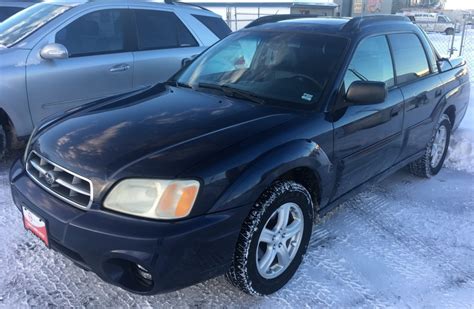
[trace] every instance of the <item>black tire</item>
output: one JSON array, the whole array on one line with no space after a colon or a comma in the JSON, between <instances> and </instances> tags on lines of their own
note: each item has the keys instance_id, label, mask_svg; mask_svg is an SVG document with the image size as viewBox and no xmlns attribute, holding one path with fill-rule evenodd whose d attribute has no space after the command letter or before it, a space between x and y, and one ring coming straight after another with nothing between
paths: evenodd
<instances>
[{"instance_id":1,"label":"black tire","mask_svg":"<svg viewBox=\"0 0 474 309\"><path fill-rule=\"evenodd\" d=\"M443 165L447 155L449 146L452 127L449 117L445 113L441 117L426 148L424 156L414 162L410 163L409 168L410 172L416 176L425 178L429 178L439 173ZM443 153L439 162L439 163L432 167L432 152L433 146L437 132L443 126L446 130L446 141Z\"/></svg>"},{"instance_id":2,"label":"black tire","mask_svg":"<svg viewBox=\"0 0 474 309\"><path fill-rule=\"evenodd\" d=\"M301 263L303 256L306 252L311 235L313 222L313 202L310 194L305 187L292 181L278 181L271 186L259 199L250 213L244 222L237 244L232 265L226 276L229 281L244 292L251 295L267 295L275 292L280 289L291 279ZM257 265L257 253L260 235L263 229L276 211L281 206L288 203L293 203L297 204L302 212L304 220L301 241L295 255L284 271L275 278L268 279L263 277L259 272Z\"/></svg>"},{"instance_id":3,"label":"black tire","mask_svg":"<svg viewBox=\"0 0 474 309\"><path fill-rule=\"evenodd\" d=\"M6 133L3 127L4 126L0 124L0 160L4 158L7 148L7 142Z\"/></svg>"},{"instance_id":4,"label":"black tire","mask_svg":"<svg viewBox=\"0 0 474 309\"><path fill-rule=\"evenodd\" d=\"M454 35L455 32L453 28L449 28L445 30L446 35Z\"/></svg>"}]
</instances>

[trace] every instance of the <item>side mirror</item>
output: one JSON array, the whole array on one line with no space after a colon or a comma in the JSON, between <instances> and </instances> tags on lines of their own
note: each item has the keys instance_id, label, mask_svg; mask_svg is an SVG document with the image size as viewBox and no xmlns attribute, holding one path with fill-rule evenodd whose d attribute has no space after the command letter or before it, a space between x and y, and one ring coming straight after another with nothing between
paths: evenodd
<instances>
[{"instance_id":1,"label":"side mirror","mask_svg":"<svg viewBox=\"0 0 474 309\"><path fill-rule=\"evenodd\" d=\"M193 62L193 60L199 55L195 54L197 55L192 55L191 57L182 59L181 65L182 67L183 68L187 66Z\"/></svg>"},{"instance_id":2,"label":"side mirror","mask_svg":"<svg viewBox=\"0 0 474 309\"><path fill-rule=\"evenodd\" d=\"M438 62L437 61L438 67L441 72L445 72L451 70L453 67L450 62L449 59L445 58L441 58Z\"/></svg>"},{"instance_id":3,"label":"side mirror","mask_svg":"<svg viewBox=\"0 0 474 309\"><path fill-rule=\"evenodd\" d=\"M382 82L364 81L354 81L350 86L347 92L345 100L355 105L363 105L376 104L384 102L387 96L386 84Z\"/></svg>"},{"instance_id":4,"label":"side mirror","mask_svg":"<svg viewBox=\"0 0 474 309\"><path fill-rule=\"evenodd\" d=\"M55 43L51 43L43 47L40 52L40 56L44 59L49 60L64 59L68 59L69 55L68 51L64 45L59 44Z\"/></svg>"},{"instance_id":5,"label":"side mirror","mask_svg":"<svg viewBox=\"0 0 474 309\"><path fill-rule=\"evenodd\" d=\"M182 61L181 65L183 68L189 65L192 61L192 59L188 58L184 58Z\"/></svg>"}]
</instances>

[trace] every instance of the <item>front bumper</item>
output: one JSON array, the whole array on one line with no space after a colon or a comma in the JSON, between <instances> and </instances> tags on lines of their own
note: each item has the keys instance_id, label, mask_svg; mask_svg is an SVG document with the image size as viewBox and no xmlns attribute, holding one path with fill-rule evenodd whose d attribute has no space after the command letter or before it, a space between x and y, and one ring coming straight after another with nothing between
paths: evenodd
<instances>
[{"instance_id":1,"label":"front bumper","mask_svg":"<svg viewBox=\"0 0 474 309\"><path fill-rule=\"evenodd\" d=\"M172 291L200 282L225 273L230 266L241 225L247 214L246 207L241 207L226 211L174 222L166 222L136 218L101 210L80 210L56 198L37 185L26 173L22 163L18 159L11 168L10 177L13 198L17 207L25 206L41 217L46 220L50 247L70 258L82 268L93 271L103 280L135 293L144 294L153 294ZM143 266L150 272L153 278L153 284L145 285L135 274L136 264Z\"/></svg>"}]
</instances>

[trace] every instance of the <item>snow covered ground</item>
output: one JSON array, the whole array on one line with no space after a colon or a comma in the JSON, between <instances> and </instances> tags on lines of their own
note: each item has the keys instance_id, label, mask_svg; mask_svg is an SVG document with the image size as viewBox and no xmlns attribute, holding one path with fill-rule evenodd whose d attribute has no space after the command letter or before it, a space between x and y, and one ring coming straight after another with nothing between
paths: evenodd
<instances>
[{"instance_id":1,"label":"snow covered ground","mask_svg":"<svg viewBox=\"0 0 474 309\"><path fill-rule=\"evenodd\" d=\"M402 170L345 203L315 229L307 256L295 277L282 291L267 297L249 297L230 286L222 277L173 293L147 297L134 295L104 283L93 274L85 272L60 255L45 248L41 242L23 229L20 214L12 204L8 184L8 166L12 160L0 164L0 306L5 308L35 306L99 307L263 307L267 308L296 307L436 307L463 308L474 307L474 102L463 123L453 136L449 159L439 175L429 180L417 178Z\"/></svg>"}]
</instances>

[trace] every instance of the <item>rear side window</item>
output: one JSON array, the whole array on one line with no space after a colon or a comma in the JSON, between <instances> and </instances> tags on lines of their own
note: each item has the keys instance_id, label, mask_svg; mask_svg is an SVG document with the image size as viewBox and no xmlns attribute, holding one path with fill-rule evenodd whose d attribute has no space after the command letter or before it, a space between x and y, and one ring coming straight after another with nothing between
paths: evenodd
<instances>
[{"instance_id":1,"label":"rear side window","mask_svg":"<svg viewBox=\"0 0 474 309\"><path fill-rule=\"evenodd\" d=\"M70 57L74 57L95 55L121 52L126 51L126 28L127 10L114 9L103 10L87 14L74 21L61 30L56 35L56 43L63 44L68 50Z\"/></svg>"},{"instance_id":2,"label":"rear side window","mask_svg":"<svg viewBox=\"0 0 474 309\"><path fill-rule=\"evenodd\" d=\"M195 14L191 15L194 17L203 24L220 39L222 39L229 35L232 32L228 26L221 18L217 17L206 16L200 15L193 15Z\"/></svg>"},{"instance_id":3,"label":"rear side window","mask_svg":"<svg viewBox=\"0 0 474 309\"><path fill-rule=\"evenodd\" d=\"M344 79L344 85L347 90L354 81L374 81L386 83L387 87L390 87L394 85L394 75L391 55L387 40L385 36L379 36L363 40L358 46L350 63Z\"/></svg>"},{"instance_id":4,"label":"rear side window","mask_svg":"<svg viewBox=\"0 0 474 309\"><path fill-rule=\"evenodd\" d=\"M397 78L398 83L403 83L412 81L430 74L430 71L425 51L418 37L414 34L410 33L398 34L389 35L389 39L392 47Z\"/></svg>"},{"instance_id":5,"label":"rear side window","mask_svg":"<svg viewBox=\"0 0 474 309\"><path fill-rule=\"evenodd\" d=\"M198 46L197 42L193 36L177 16L171 12L152 10L135 10L137 27L138 49L141 50L148 50L172 48L187 47Z\"/></svg>"},{"instance_id":6,"label":"rear side window","mask_svg":"<svg viewBox=\"0 0 474 309\"><path fill-rule=\"evenodd\" d=\"M13 7L0 7L0 22L1 22L13 15L22 10L23 10L23 8Z\"/></svg>"}]
</instances>

